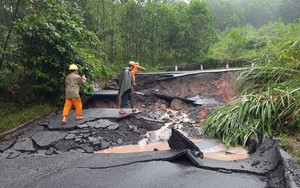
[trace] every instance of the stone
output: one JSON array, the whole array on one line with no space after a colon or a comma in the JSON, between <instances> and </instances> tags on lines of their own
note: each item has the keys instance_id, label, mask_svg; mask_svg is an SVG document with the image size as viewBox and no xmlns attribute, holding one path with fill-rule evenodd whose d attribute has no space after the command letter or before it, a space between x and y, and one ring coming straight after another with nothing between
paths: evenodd
<instances>
[{"instance_id":1,"label":"stone","mask_svg":"<svg viewBox=\"0 0 300 188\"><path fill-rule=\"evenodd\" d=\"M135 132L137 132L137 127L133 125L129 125L129 129L130 129Z\"/></svg>"},{"instance_id":2,"label":"stone","mask_svg":"<svg viewBox=\"0 0 300 188\"><path fill-rule=\"evenodd\" d=\"M63 152L67 152L72 149L77 148L77 147L76 143L72 140L62 140L60 141L53 146L59 151Z\"/></svg>"},{"instance_id":3,"label":"stone","mask_svg":"<svg viewBox=\"0 0 300 188\"><path fill-rule=\"evenodd\" d=\"M98 122L97 126L96 124L95 127L96 129L109 127L110 125L114 124L114 123L108 120L104 119L100 119Z\"/></svg>"},{"instance_id":4,"label":"stone","mask_svg":"<svg viewBox=\"0 0 300 188\"><path fill-rule=\"evenodd\" d=\"M81 124L76 126L81 129L85 128L88 128L90 126L86 124Z\"/></svg>"},{"instance_id":5,"label":"stone","mask_svg":"<svg viewBox=\"0 0 300 188\"><path fill-rule=\"evenodd\" d=\"M93 148L86 144L84 144L84 145L80 147L87 153L94 153L94 152Z\"/></svg>"},{"instance_id":6,"label":"stone","mask_svg":"<svg viewBox=\"0 0 300 188\"><path fill-rule=\"evenodd\" d=\"M154 143L155 143L156 139L156 134L154 133L150 133L150 135L147 141L147 144Z\"/></svg>"},{"instance_id":7,"label":"stone","mask_svg":"<svg viewBox=\"0 0 300 188\"><path fill-rule=\"evenodd\" d=\"M80 138L75 138L75 142L78 143L83 143L83 140Z\"/></svg>"},{"instance_id":8,"label":"stone","mask_svg":"<svg viewBox=\"0 0 300 188\"><path fill-rule=\"evenodd\" d=\"M89 142L93 143L99 140L95 139L97 138L92 137L88 137Z\"/></svg>"},{"instance_id":9,"label":"stone","mask_svg":"<svg viewBox=\"0 0 300 188\"><path fill-rule=\"evenodd\" d=\"M96 121L91 121L93 122L89 122L85 123L90 127L93 128L99 123Z\"/></svg>"},{"instance_id":10,"label":"stone","mask_svg":"<svg viewBox=\"0 0 300 188\"><path fill-rule=\"evenodd\" d=\"M115 130L119 128L119 125L117 124L113 124L108 127L106 128L109 130Z\"/></svg>"},{"instance_id":11,"label":"stone","mask_svg":"<svg viewBox=\"0 0 300 188\"><path fill-rule=\"evenodd\" d=\"M74 134L68 134L64 139L66 140L70 140L75 138L76 135Z\"/></svg>"},{"instance_id":12,"label":"stone","mask_svg":"<svg viewBox=\"0 0 300 188\"><path fill-rule=\"evenodd\" d=\"M39 147L46 148L52 145L60 140L64 139L64 137L68 134L64 132L52 131L43 131L45 132L41 132L35 133L32 137L32 138Z\"/></svg>"},{"instance_id":13,"label":"stone","mask_svg":"<svg viewBox=\"0 0 300 188\"><path fill-rule=\"evenodd\" d=\"M87 138L92 134L89 133L85 133L87 134L83 134L83 138Z\"/></svg>"},{"instance_id":14,"label":"stone","mask_svg":"<svg viewBox=\"0 0 300 188\"><path fill-rule=\"evenodd\" d=\"M109 147L110 145L110 143L104 140L102 140L101 143L101 149L105 149Z\"/></svg>"},{"instance_id":15,"label":"stone","mask_svg":"<svg viewBox=\"0 0 300 188\"><path fill-rule=\"evenodd\" d=\"M183 110L184 108L184 102L178 99L173 99L170 105L170 108L173 110Z\"/></svg>"},{"instance_id":16,"label":"stone","mask_svg":"<svg viewBox=\"0 0 300 188\"><path fill-rule=\"evenodd\" d=\"M119 145L123 144L123 141L120 137L117 141L117 142Z\"/></svg>"},{"instance_id":17,"label":"stone","mask_svg":"<svg viewBox=\"0 0 300 188\"><path fill-rule=\"evenodd\" d=\"M94 146L100 146L101 148L101 142L98 140L94 142L91 144Z\"/></svg>"},{"instance_id":18,"label":"stone","mask_svg":"<svg viewBox=\"0 0 300 188\"><path fill-rule=\"evenodd\" d=\"M45 153L45 155L49 155L58 154L58 153L55 148L52 147L48 149Z\"/></svg>"}]
</instances>

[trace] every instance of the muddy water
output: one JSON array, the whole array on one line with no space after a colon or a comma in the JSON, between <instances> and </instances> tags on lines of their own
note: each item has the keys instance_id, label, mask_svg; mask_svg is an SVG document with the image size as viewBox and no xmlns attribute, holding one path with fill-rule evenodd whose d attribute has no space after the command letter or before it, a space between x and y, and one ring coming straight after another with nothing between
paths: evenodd
<instances>
[{"instance_id":1,"label":"muddy water","mask_svg":"<svg viewBox=\"0 0 300 188\"><path fill-rule=\"evenodd\" d=\"M242 146L227 148L222 144L217 144L213 143L212 146L203 150L200 147L200 150L204 153L204 157L213 159L217 160L230 161L249 158L248 157L247 150L242 147ZM168 143L163 143L145 144L141 143L138 145L129 145L123 146L113 147L103 150L95 152L96 153L131 153L148 151L161 150L170 150ZM200 143L205 141L207 145L210 141L208 140L192 140L195 144Z\"/></svg>"}]
</instances>

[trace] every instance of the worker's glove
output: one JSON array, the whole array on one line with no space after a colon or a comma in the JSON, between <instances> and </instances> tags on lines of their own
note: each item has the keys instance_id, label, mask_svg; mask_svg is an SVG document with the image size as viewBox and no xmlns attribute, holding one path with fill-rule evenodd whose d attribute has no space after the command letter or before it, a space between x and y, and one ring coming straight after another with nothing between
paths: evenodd
<instances>
[{"instance_id":1,"label":"worker's glove","mask_svg":"<svg viewBox=\"0 0 300 188\"><path fill-rule=\"evenodd\" d=\"M84 74L82 77L83 80L86 80L86 78Z\"/></svg>"}]
</instances>

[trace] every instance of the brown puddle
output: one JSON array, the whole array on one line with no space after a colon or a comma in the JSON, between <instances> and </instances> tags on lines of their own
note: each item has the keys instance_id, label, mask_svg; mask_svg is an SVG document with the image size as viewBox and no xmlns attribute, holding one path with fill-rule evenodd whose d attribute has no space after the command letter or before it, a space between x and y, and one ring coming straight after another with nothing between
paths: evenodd
<instances>
[{"instance_id":1,"label":"brown puddle","mask_svg":"<svg viewBox=\"0 0 300 188\"><path fill-rule=\"evenodd\" d=\"M242 146L226 148L226 146L222 144L219 144L208 149L202 150L201 150L204 154L204 158L208 158L217 160L230 161L234 160L245 159L249 157L248 153L247 155L247 150L242 147ZM154 151L154 149L161 150L170 150L168 143L156 143L154 144L144 144L134 145L118 146L95 152L96 153L131 153L147 151ZM200 142L204 140L202 140L191 140L194 142Z\"/></svg>"}]
</instances>

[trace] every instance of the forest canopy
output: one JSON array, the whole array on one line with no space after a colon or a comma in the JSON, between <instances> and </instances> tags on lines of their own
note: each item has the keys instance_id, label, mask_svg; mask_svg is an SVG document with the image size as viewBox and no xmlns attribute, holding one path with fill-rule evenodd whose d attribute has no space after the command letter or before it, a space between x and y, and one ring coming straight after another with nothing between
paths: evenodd
<instances>
[{"instance_id":1,"label":"forest canopy","mask_svg":"<svg viewBox=\"0 0 300 188\"><path fill-rule=\"evenodd\" d=\"M270 39L284 37L283 33L286 25L295 23L299 17L300 2L296 0L287 1L283 0L189 0L63 0L30 0L26 1L16 0L5 0L0 3L0 95L13 100L20 101L50 100L55 103L62 99L64 84L63 78L67 73L67 68L70 63L78 63L81 73L87 74L89 83L102 81L119 71L130 60L141 62L149 69L160 69L177 64L185 65L202 63L207 64L226 61L235 61L256 59L261 55Z\"/></svg>"}]
</instances>

